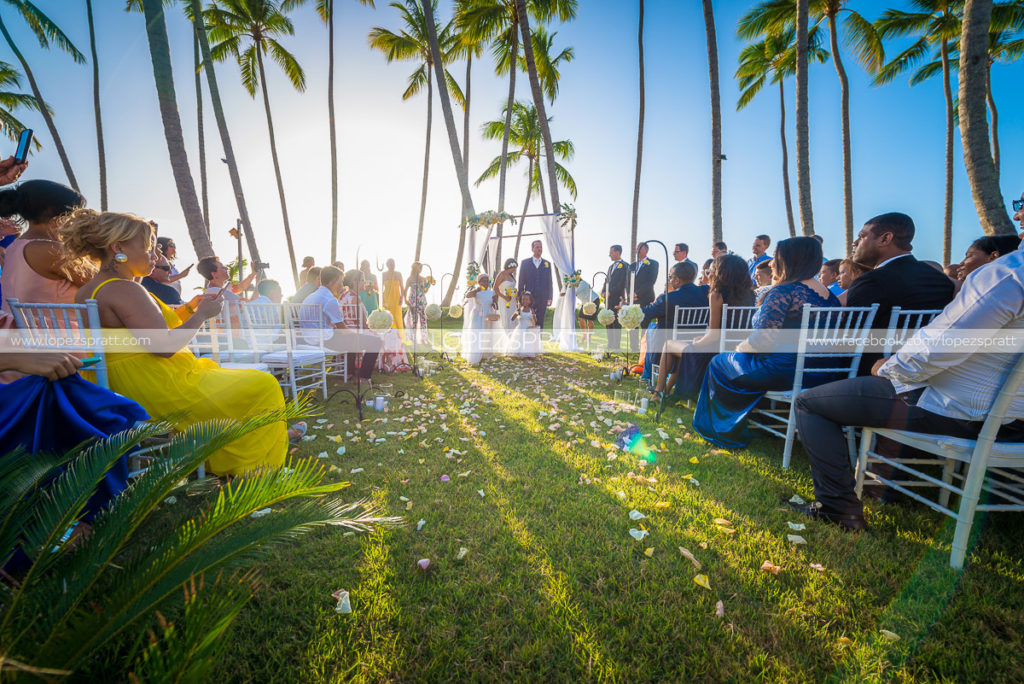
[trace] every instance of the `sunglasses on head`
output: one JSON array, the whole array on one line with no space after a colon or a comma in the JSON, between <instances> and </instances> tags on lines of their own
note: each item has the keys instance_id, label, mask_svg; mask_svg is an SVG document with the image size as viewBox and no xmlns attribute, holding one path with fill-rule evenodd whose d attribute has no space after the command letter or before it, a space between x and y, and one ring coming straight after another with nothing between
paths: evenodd
<instances>
[{"instance_id":1,"label":"sunglasses on head","mask_svg":"<svg viewBox=\"0 0 1024 684\"><path fill-rule=\"evenodd\" d=\"M1012 201L1012 207L1015 212L1019 211L1024 208L1024 199L1018 199Z\"/></svg>"}]
</instances>

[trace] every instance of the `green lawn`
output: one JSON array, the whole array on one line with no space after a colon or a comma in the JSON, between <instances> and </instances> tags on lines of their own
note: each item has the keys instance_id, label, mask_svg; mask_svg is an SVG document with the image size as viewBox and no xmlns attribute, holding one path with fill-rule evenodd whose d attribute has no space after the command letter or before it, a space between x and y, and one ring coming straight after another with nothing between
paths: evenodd
<instances>
[{"instance_id":1,"label":"green lawn","mask_svg":"<svg viewBox=\"0 0 1024 684\"><path fill-rule=\"evenodd\" d=\"M806 460L798 448L791 471L780 469L782 441L760 437L744 452L714 452L690 431L690 412L676 406L660 421L669 438L661 439L648 417L597 409L617 389L638 387L633 379L618 385L600 376L608 367L579 354L487 362L480 371L455 363L423 381L397 375L394 386L410 393L386 414L369 411L361 425L340 393L327 403L321 425L295 455L314 457L324 451L337 479L350 480L347 498L370 497L409 521L401 528L360 536L322 529L273 554L261 566L261 588L231 630L229 656L221 665L222 679L269 682L315 681L564 680L672 681L705 680L1019 680L1024 674L1024 565L1019 516L988 515L963 575L947 568L952 528L945 519L918 506L868 506L870 530L852 535L818 522L808 522L802 547L787 542L787 521L802 522L779 502L795 494L813 498ZM653 444L666 447L651 467L609 447L616 421L638 422ZM338 615L331 594L341 588L351 592L352 614ZM685 546L703 565L711 590L695 584L696 568L678 549ZM642 526L651 534L637 542L627 532ZM776 576L760 568L766 559L782 568ZM648 516L637 523L629 518L632 508ZM342 435L343 456L328 435ZM432 561L426 573L416 565L424 557ZM724 618L715 615L718 600L724 604Z\"/></svg>"}]
</instances>

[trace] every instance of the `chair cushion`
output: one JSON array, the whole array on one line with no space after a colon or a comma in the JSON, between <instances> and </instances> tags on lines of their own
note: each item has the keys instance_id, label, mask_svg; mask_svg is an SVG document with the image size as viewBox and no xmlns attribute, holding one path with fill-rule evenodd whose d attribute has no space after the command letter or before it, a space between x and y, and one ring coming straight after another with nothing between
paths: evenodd
<instances>
[{"instance_id":1,"label":"chair cushion","mask_svg":"<svg viewBox=\"0 0 1024 684\"><path fill-rule=\"evenodd\" d=\"M294 350L291 354L291 364L295 366L300 366L313 364L322 362L326 359L324 353L318 350ZM261 362L265 364L280 365L286 365L289 363L288 352L284 351L279 351L261 355Z\"/></svg>"}]
</instances>

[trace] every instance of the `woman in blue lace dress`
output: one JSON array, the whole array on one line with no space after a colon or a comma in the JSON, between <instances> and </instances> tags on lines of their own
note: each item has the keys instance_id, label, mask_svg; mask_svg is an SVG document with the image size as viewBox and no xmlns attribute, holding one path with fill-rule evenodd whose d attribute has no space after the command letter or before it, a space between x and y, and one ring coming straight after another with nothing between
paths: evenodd
<instances>
[{"instance_id":1,"label":"woman in blue lace dress","mask_svg":"<svg viewBox=\"0 0 1024 684\"><path fill-rule=\"evenodd\" d=\"M796 237L781 241L777 246L773 263L779 283L769 291L753 322L754 331L734 352L716 355L708 367L697 403L693 421L694 429L708 441L725 448L743 448L751 441L745 418L768 391L783 391L791 389L795 374L796 354L791 351L775 351L773 331L801 328L803 305L841 307L837 298L815 279L822 262L821 245L811 237ZM810 387L835 378L811 375L805 376L805 386Z\"/></svg>"}]
</instances>

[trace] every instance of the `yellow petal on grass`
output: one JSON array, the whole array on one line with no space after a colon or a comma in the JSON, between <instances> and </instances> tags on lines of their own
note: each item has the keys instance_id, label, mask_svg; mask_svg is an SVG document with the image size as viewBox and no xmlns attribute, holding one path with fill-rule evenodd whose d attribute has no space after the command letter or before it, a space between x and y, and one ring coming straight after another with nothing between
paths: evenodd
<instances>
[{"instance_id":1,"label":"yellow petal on grass","mask_svg":"<svg viewBox=\"0 0 1024 684\"><path fill-rule=\"evenodd\" d=\"M707 575L703 574L699 574L695 576L693 581L700 586L708 590L711 589Z\"/></svg>"},{"instance_id":2,"label":"yellow petal on grass","mask_svg":"<svg viewBox=\"0 0 1024 684\"><path fill-rule=\"evenodd\" d=\"M772 574L777 576L782 568L776 565L769 560L765 560L760 568L761 570L769 572Z\"/></svg>"},{"instance_id":3,"label":"yellow petal on grass","mask_svg":"<svg viewBox=\"0 0 1024 684\"><path fill-rule=\"evenodd\" d=\"M853 646L853 641L847 637L844 636L837 639L837 646L844 647Z\"/></svg>"},{"instance_id":4,"label":"yellow petal on grass","mask_svg":"<svg viewBox=\"0 0 1024 684\"><path fill-rule=\"evenodd\" d=\"M729 520L722 518L714 518L714 524L722 526L730 526L733 524Z\"/></svg>"},{"instance_id":5,"label":"yellow petal on grass","mask_svg":"<svg viewBox=\"0 0 1024 684\"><path fill-rule=\"evenodd\" d=\"M731 535L736 533L736 530L733 528L720 525L716 528L722 532Z\"/></svg>"},{"instance_id":6,"label":"yellow petal on grass","mask_svg":"<svg viewBox=\"0 0 1024 684\"><path fill-rule=\"evenodd\" d=\"M645 556L649 557L653 557L655 551L655 547L647 547L644 552Z\"/></svg>"},{"instance_id":7,"label":"yellow petal on grass","mask_svg":"<svg viewBox=\"0 0 1024 684\"><path fill-rule=\"evenodd\" d=\"M667 509L671 506L670 502L664 501L659 501L654 504L654 508L657 510L662 510Z\"/></svg>"},{"instance_id":8,"label":"yellow petal on grass","mask_svg":"<svg viewBox=\"0 0 1024 684\"><path fill-rule=\"evenodd\" d=\"M698 458L694 456L689 459L689 462L692 464L699 464L699 460Z\"/></svg>"}]
</instances>

